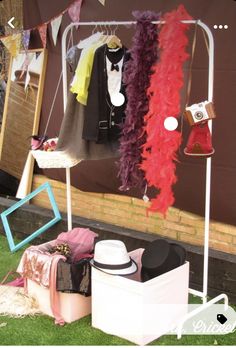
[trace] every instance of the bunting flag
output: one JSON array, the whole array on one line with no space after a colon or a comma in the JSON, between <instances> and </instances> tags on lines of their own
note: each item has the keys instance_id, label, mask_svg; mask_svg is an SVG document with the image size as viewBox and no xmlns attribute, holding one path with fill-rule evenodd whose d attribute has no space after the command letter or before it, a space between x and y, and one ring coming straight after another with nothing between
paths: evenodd
<instances>
[{"instance_id":1,"label":"bunting flag","mask_svg":"<svg viewBox=\"0 0 236 348\"><path fill-rule=\"evenodd\" d=\"M36 52L35 56L37 57L35 59L37 60L41 53L42 52Z\"/></svg>"},{"instance_id":2,"label":"bunting flag","mask_svg":"<svg viewBox=\"0 0 236 348\"><path fill-rule=\"evenodd\" d=\"M42 25L38 27L39 34L43 45L43 48L46 48L47 36L47 23L46 23L42 24Z\"/></svg>"},{"instance_id":3,"label":"bunting flag","mask_svg":"<svg viewBox=\"0 0 236 348\"><path fill-rule=\"evenodd\" d=\"M26 51L27 51L29 46L30 36L31 31L30 29L28 30L24 30L22 36L22 43L25 50Z\"/></svg>"},{"instance_id":4,"label":"bunting flag","mask_svg":"<svg viewBox=\"0 0 236 348\"><path fill-rule=\"evenodd\" d=\"M57 38L58 34L62 19L62 15L61 15L57 17L51 21L52 36L55 47L56 46L57 40Z\"/></svg>"},{"instance_id":5,"label":"bunting flag","mask_svg":"<svg viewBox=\"0 0 236 348\"><path fill-rule=\"evenodd\" d=\"M17 33L19 34L13 34L13 35L2 38L1 39L1 40L4 45L8 50L13 57L16 57L20 50L21 42L21 33Z\"/></svg>"},{"instance_id":6,"label":"bunting flag","mask_svg":"<svg viewBox=\"0 0 236 348\"><path fill-rule=\"evenodd\" d=\"M47 25L51 22L52 34L52 38L55 46L57 41L58 34L64 13L68 12L70 17L73 22L79 22L80 18L80 13L82 2L84 0L76 0L59 15L44 23L36 27L23 31L19 33L7 36L0 39L4 45L9 51L14 58L19 52L21 45L21 43L27 53L28 49L30 40L30 35L32 30L38 29L39 34L44 48L46 47L47 41ZM105 0L98 0L104 5L105 5Z\"/></svg>"},{"instance_id":7,"label":"bunting flag","mask_svg":"<svg viewBox=\"0 0 236 348\"><path fill-rule=\"evenodd\" d=\"M73 22L79 22L80 18L80 11L82 3L82 0L77 0L69 7L68 12L68 13L70 17Z\"/></svg>"},{"instance_id":8,"label":"bunting flag","mask_svg":"<svg viewBox=\"0 0 236 348\"><path fill-rule=\"evenodd\" d=\"M104 6L105 6L105 0L97 0Z\"/></svg>"}]
</instances>

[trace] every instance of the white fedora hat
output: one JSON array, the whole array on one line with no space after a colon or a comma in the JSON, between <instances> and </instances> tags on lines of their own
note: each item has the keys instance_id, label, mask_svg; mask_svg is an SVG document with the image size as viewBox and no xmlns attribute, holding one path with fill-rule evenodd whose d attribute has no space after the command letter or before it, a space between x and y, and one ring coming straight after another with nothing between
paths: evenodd
<instances>
[{"instance_id":1,"label":"white fedora hat","mask_svg":"<svg viewBox=\"0 0 236 348\"><path fill-rule=\"evenodd\" d=\"M129 256L125 245L122 241L118 240L103 240L95 243L94 258L90 262L92 266L106 273L116 275L128 275L136 272L138 267L134 260L132 260Z\"/></svg>"}]
</instances>

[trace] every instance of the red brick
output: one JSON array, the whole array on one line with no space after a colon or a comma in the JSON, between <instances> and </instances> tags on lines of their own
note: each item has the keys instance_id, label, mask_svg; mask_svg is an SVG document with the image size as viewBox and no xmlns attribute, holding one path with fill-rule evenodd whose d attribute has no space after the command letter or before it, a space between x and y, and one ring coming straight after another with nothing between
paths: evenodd
<instances>
[{"instance_id":1,"label":"red brick","mask_svg":"<svg viewBox=\"0 0 236 348\"><path fill-rule=\"evenodd\" d=\"M213 231L215 232L210 232L210 240L214 240L224 242L230 244L232 243L232 235L227 234L218 232Z\"/></svg>"},{"instance_id":2,"label":"red brick","mask_svg":"<svg viewBox=\"0 0 236 348\"><path fill-rule=\"evenodd\" d=\"M209 247L215 250L217 250L222 251L227 253L231 253L232 247L231 249L231 245L223 242L215 241L210 241L209 243Z\"/></svg>"},{"instance_id":3,"label":"red brick","mask_svg":"<svg viewBox=\"0 0 236 348\"><path fill-rule=\"evenodd\" d=\"M194 236L188 234L182 233L178 233L178 239L187 243L194 245L203 245L203 239L197 238Z\"/></svg>"},{"instance_id":4,"label":"red brick","mask_svg":"<svg viewBox=\"0 0 236 348\"><path fill-rule=\"evenodd\" d=\"M145 208L134 206L131 205L130 208L134 214L135 213L137 215L145 217L149 218L148 217L147 213L146 208Z\"/></svg>"},{"instance_id":5,"label":"red brick","mask_svg":"<svg viewBox=\"0 0 236 348\"><path fill-rule=\"evenodd\" d=\"M107 199L111 200L112 201L118 201L128 203L132 204L131 203L131 197L120 195L108 194L104 194L104 198Z\"/></svg>"},{"instance_id":6,"label":"red brick","mask_svg":"<svg viewBox=\"0 0 236 348\"><path fill-rule=\"evenodd\" d=\"M155 229L150 228L149 230L148 228L148 232L157 234L161 236L164 236L171 239L177 240L178 238L178 233L176 231L160 228L156 227Z\"/></svg>"},{"instance_id":7,"label":"red brick","mask_svg":"<svg viewBox=\"0 0 236 348\"><path fill-rule=\"evenodd\" d=\"M131 198L132 205L138 206L142 207L146 209L150 204L150 202L144 202L144 200L142 199L135 198Z\"/></svg>"},{"instance_id":8,"label":"red brick","mask_svg":"<svg viewBox=\"0 0 236 348\"><path fill-rule=\"evenodd\" d=\"M227 224L220 223L214 222L213 221L210 225L212 231L213 230L221 232L230 234L235 235L236 235L236 226L234 226Z\"/></svg>"},{"instance_id":9,"label":"red brick","mask_svg":"<svg viewBox=\"0 0 236 348\"><path fill-rule=\"evenodd\" d=\"M190 226L181 225L180 223L176 223L168 221L165 221L163 225L164 227L170 230L181 232L194 235L196 232L194 228Z\"/></svg>"},{"instance_id":10,"label":"red brick","mask_svg":"<svg viewBox=\"0 0 236 348\"><path fill-rule=\"evenodd\" d=\"M114 209L109 207L102 207L102 211L106 214L111 214L109 215L125 218L131 218L132 215L129 210Z\"/></svg>"}]
</instances>

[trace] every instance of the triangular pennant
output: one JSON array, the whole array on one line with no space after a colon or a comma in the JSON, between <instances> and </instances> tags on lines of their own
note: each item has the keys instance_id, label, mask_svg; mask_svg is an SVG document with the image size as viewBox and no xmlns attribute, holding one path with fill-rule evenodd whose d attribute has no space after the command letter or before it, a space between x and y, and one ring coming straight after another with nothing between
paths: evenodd
<instances>
[{"instance_id":1,"label":"triangular pennant","mask_svg":"<svg viewBox=\"0 0 236 348\"><path fill-rule=\"evenodd\" d=\"M70 17L73 22L79 22L80 18L80 11L82 3L82 0L77 0L69 7L68 12L68 13Z\"/></svg>"},{"instance_id":2,"label":"triangular pennant","mask_svg":"<svg viewBox=\"0 0 236 348\"><path fill-rule=\"evenodd\" d=\"M46 47L47 37L47 24L46 23L42 24L42 25L38 27L39 34L43 45L43 49L44 48Z\"/></svg>"},{"instance_id":3,"label":"triangular pennant","mask_svg":"<svg viewBox=\"0 0 236 348\"><path fill-rule=\"evenodd\" d=\"M105 6L105 0L97 0L104 6Z\"/></svg>"},{"instance_id":4,"label":"triangular pennant","mask_svg":"<svg viewBox=\"0 0 236 348\"><path fill-rule=\"evenodd\" d=\"M17 33L19 34L13 34L13 35L2 38L1 39L1 40L4 45L8 50L13 57L16 57L20 50L21 42L21 33Z\"/></svg>"},{"instance_id":5,"label":"triangular pennant","mask_svg":"<svg viewBox=\"0 0 236 348\"><path fill-rule=\"evenodd\" d=\"M58 34L62 19L62 15L59 16L51 21L52 35L53 41L55 46L56 46L57 40L57 38Z\"/></svg>"},{"instance_id":6,"label":"triangular pennant","mask_svg":"<svg viewBox=\"0 0 236 348\"><path fill-rule=\"evenodd\" d=\"M28 50L30 38L30 34L31 30L30 29L28 30L24 30L23 32L22 39L22 43L25 50L26 51Z\"/></svg>"}]
</instances>

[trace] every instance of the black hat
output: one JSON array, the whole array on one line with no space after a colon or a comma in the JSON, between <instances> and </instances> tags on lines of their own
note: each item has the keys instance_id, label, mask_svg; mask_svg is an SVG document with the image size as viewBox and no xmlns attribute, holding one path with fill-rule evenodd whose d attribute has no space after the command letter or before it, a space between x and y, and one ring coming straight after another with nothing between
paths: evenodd
<instances>
[{"instance_id":1,"label":"black hat","mask_svg":"<svg viewBox=\"0 0 236 348\"><path fill-rule=\"evenodd\" d=\"M175 251L176 251L180 258L180 265L184 264L184 263L186 259L186 249L182 246L178 244L174 243L170 243L171 247L174 247Z\"/></svg>"},{"instance_id":2,"label":"black hat","mask_svg":"<svg viewBox=\"0 0 236 348\"><path fill-rule=\"evenodd\" d=\"M142 265L141 274L141 280L146 281L158 276L171 270L182 265L185 261L186 257L186 253L185 249L181 246L175 243L169 243L163 239L157 239L150 243L143 253L141 261Z\"/></svg>"}]
</instances>

